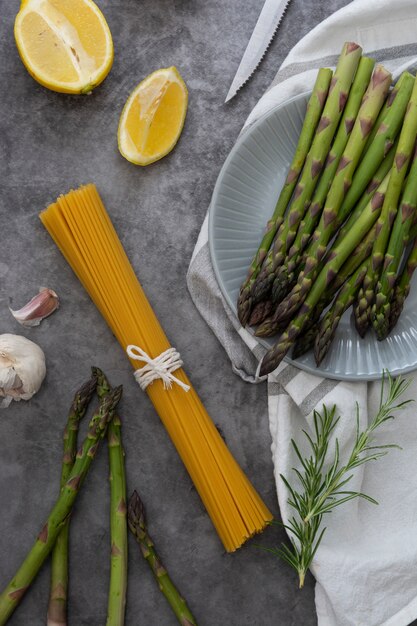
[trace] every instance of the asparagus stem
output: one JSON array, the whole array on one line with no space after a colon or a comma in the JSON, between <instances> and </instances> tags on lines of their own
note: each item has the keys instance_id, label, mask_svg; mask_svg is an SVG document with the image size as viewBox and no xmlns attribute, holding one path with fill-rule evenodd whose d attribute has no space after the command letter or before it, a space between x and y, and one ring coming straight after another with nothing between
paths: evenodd
<instances>
[{"instance_id":1,"label":"asparagus stem","mask_svg":"<svg viewBox=\"0 0 417 626\"><path fill-rule=\"evenodd\" d=\"M357 205L352 212L348 219L338 232L336 241L339 242L349 231L351 227L357 220L359 216L367 204L386 175L390 170L394 159L396 146L398 141L397 139L395 143L373 177ZM287 275L288 285L285 286L285 291L291 291L295 284L300 267L305 263L304 257L299 258L295 256L287 262ZM272 302L270 302L268 307L263 311L263 315L259 315L256 323L259 323L271 314ZM283 291L279 296L278 301L279 301L288 294Z\"/></svg>"},{"instance_id":2,"label":"asparagus stem","mask_svg":"<svg viewBox=\"0 0 417 626\"><path fill-rule=\"evenodd\" d=\"M337 233L337 241L339 241L346 236L353 224L355 223L365 207L385 177L390 172L394 159L398 140L397 138L394 144L376 172L373 177L355 208L354 208L349 217Z\"/></svg>"},{"instance_id":3,"label":"asparagus stem","mask_svg":"<svg viewBox=\"0 0 417 626\"><path fill-rule=\"evenodd\" d=\"M122 392L122 386L118 387L101 402L98 410L90 422L88 434L78 452L67 482L61 491L59 497L37 539L18 571L0 595L0 626L4 626L21 600L49 554L71 511L79 491L94 458L100 441L104 437L109 422L120 399Z\"/></svg>"},{"instance_id":4,"label":"asparagus stem","mask_svg":"<svg viewBox=\"0 0 417 626\"><path fill-rule=\"evenodd\" d=\"M399 198L410 160L415 144L417 132L417 79L416 79L402 127L393 165L390 171L389 185L385 197L382 209L377 225L377 236L373 246L371 266L360 291L355 309L355 323L360 335L364 336L371 322L371 313L375 298L378 281L381 275L383 264L393 222L397 213ZM379 305L383 305L383 297L380 298ZM375 328L378 333L378 324L375 324ZM395 237L399 237L397 228Z\"/></svg>"},{"instance_id":5,"label":"asparagus stem","mask_svg":"<svg viewBox=\"0 0 417 626\"><path fill-rule=\"evenodd\" d=\"M369 232L379 216L388 184L388 175L374 195L349 233L336 247L332 248L327 261L311 288L301 308L284 333L282 333L275 345L266 353L261 364L260 371L261 377L275 370L304 328L312 312L326 290L333 281L339 270L358 245L362 241L364 232Z\"/></svg>"},{"instance_id":6,"label":"asparagus stem","mask_svg":"<svg viewBox=\"0 0 417 626\"><path fill-rule=\"evenodd\" d=\"M307 106L307 111L294 156L283 187L280 194L272 216L267 225L266 230L259 247L251 263L247 277L240 290L237 307L239 320L243 326L247 323L251 308L251 292L252 286L279 227L295 187L309 150L326 100L333 72L328 68L320 69Z\"/></svg>"},{"instance_id":7,"label":"asparagus stem","mask_svg":"<svg viewBox=\"0 0 417 626\"><path fill-rule=\"evenodd\" d=\"M69 523L69 522L67 520L58 536L52 553L50 599L48 607L47 626L66 626L67 622L68 572ZM96 389L97 380L94 374L76 393L70 409L64 433L63 458L60 487L63 488L67 482L73 466L77 449L77 443L79 423L86 413L90 400Z\"/></svg>"},{"instance_id":8,"label":"asparagus stem","mask_svg":"<svg viewBox=\"0 0 417 626\"><path fill-rule=\"evenodd\" d=\"M147 529L146 515L144 506L137 492L134 491L129 501L128 508L128 523L131 531L140 547L143 556L150 567L158 584L160 590L166 598L179 622L183 626L197 626L197 623L186 603L173 583L167 571L162 563Z\"/></svg>"},{"instance_id":9,"label":"asparagus stem","mask_svg":"<svg viewBox=\"0 0 417 626\"><path fill-rule=\"evenodd\" d=\"M123 626L125 619L125 614L127 583L128 559L127 516L127 510L126 501L127 497L125 464L121 433L121 420L115 413L109 424L107 432L110 473L110 513L111 547L111 560L108 608L106 626ZM105 399L112 390L104 373L100 369L95 368L97 379L97 393L100 399Z\"/></svg>"},{"instance_id":10,"label":"asparagus stem","mask_svg":"<svg viewBox=\"0 0 417 626\"><path fill-rule=\"evenodd\" d=\"M321 321L315 338L314 349L314 353L317 366L319 365L327 354L341 318L345 311L351 306L362 283L364 277L368 269L369 263L369 259L363 263L345 283L337 295L334 302Z\"/></svg>"},{"instance_id":11,"label":"asparagus stem","mask_svg":"<svg viewBox=\"0 0 417 626\"><path fill-rule=\"evenodd\" d=\"M414 242L403 271L396 285L391 303L390 316L390 322L388 334L391 332L396 325L403 309L405 301L409 294L411 279L417 267L417 233L414 233Z\"/></svg>"},{"instance_id":12,"label":"asparagus stem","mask_svg":"<svg viewBox=\"0 0 417 626\"><path fill-rule=\"evenodd\" d=\"M314 308L310 319L303 329L303 331L298 337L294 345L292 353L292 358L298 358L314 347L314 343L319 329L318 321L322 313L331 303L339 290L354 273L368 258L372 250L373 242L375 238L376 226L373 226L368 233L345 262ZM339 241L337 239L334 245L338 245Z\"/></svg>"},{"instance_id":13,"label":"asparagus stem","mask_svg":"<svg viewBox=\"0 0 417 626\"><path fill-rule=\"evenodd\" d=\"M305 337L296 342L293 351L293 358L300 356L309 350L313 346L314 333L311 329L311 326L315 325L324 309L331 303L336 293L345 282L371 253L376 234L376 225L372 227L355 249L343 265L337 275L322 296L314 309L314 314L311 322L304 330ZM272 317L265 321L256 331L257 336L271 336L286 329L279 322L275 322ZM333 247L338 246L342 239L339 235L334 242ZM327 261L327 257L325 257L320 266L320 272ZM376 201L381 201L378 195ZM328 255L332 254L331 248Z\"/></svg>"},{"instance_id":14,"label":"asparagus stem","mask_svg":"<svg viewBox=\"0 0 417 626\"><path fill-rule=\"evenodd\" d=\"M388 97L378 117L377 122L372 130L366 143L362 158L354 174L353 181L340 209L340 214L338 222L342 223L351 212L349 219L339 233L338 240L345 235L348 229L355 223L367 200L372 194L387 172L388 164L393 161L397 141L396 138L401 127L410 96L413 88L414 78L410 73L404 72ZM285 300L282 306L285 310Z\"/></svg>"},{"instance_id":15,"label":"asparagus stem","mask_svg":"<svg viewBox=\"0 0 417 626\"><path fill-rule=\"evenodd\" d=\"M306 254L306 261L304 269L299 276L297 284L285 300L278 305L273 317L278 322L288 321L294 315L305 299L319 271L319 264L326 252L328 243L347 216L343 214L343 204L347 191L352 183L354 173L368 136L385 99L391 80L391 74L380 65L377 65L375 69L364 98L350 136L328 194L319 224L315 231L310 245Z\"/></svg>"},{"instance_id":16,"label":"asparagus stem","mask_svg":"<svg viewBox=\"0 0 417 626\"><path fill-rule=\"evenodd\" d=\"M293 360L299 358L311 350L314 346L315 339L318 331L318 325L321 312L317 311L315 306L309 319L306 323L302 331L298 336L293 346L292 355Z\"/></svg>"},{"instance_id":17,"label":"asparagus stem","mask_svg":"<svg viewBox=\"0 0 417 626\"><path fill-rule=\"evenodd\" d=\"M274 303L279 302L288 292L288 286L292 283L294 271L300 260L300 255L304 250L317 224L329 190L359 111L362 100L370 80L375 63L373 59L362 57L360 61L338 129L332 146L329 152L322 172L310 205L307 211L299 225L295 239L287 254L284 264L277 268L272 289L272 299Z\"/></svg>"},{"instance_id":18,"label":"asparagus stem","mask_svg":"<svg viewBox=\"0 0 417 626\"><path fill-rule=\"evenodd\" d=\"M123 626L125 618L127 582L128 548L127 536L126 475L124 452L122 442L121 420L115 412L107 430L107 445L109 453L110 477L110 538L111 544L109 596L108 601L106 626ZM97 367L93 369L97 377L97 394L100 399L107 398L112 389L103 371Z\"/></svg>"},{"instance_id":19,"label":"asparagus stem","mask_svg":"<svg viewBox=\"0 0 417 626\"><path fill-rule=\"evenodd\" d=\"M404 72L395 86L388 99L389 106L379 126L375 125L377 130L372 142L363 154L363 157L355 173L352 184L345 197L340 212L344 220L357 204L370 181L393 145L402 125L414 83L414 78L409 72Z\"/></svg>"},{"instance_id":20,"label":"asparagus stem","mask_svg":"<svg viewBox=\"0 0 417 626\"><path fill-rule=\"evenodd\" d=\"M252 287L252 298L254 304L267 297L272 286L275 270L282 262L293 241L299 224L304 214L315 188L329 151L335 133L347 100L350 88L360 60L362 50L357 44L347 42L343 48L330 87L328 97L300 178L295 189L293 201L283 223L278 231L270 251L265 259L262 269Z\"/></svg>"},{"instance_id":21,"label":"asparagus stem","mask_svg":"<svg viewBox=\"0 0 417 626\"><path fill-rule=\"evenodd\" d=\"M417 145L416 145L412 164L390 236L383 267L376 290L376 298L371 312L372 324L379 340L385 339L390 329L391 301L398 276L400 263L403 251L408 241L409 233L417 211Z\"/></svg>"}]
</instances>

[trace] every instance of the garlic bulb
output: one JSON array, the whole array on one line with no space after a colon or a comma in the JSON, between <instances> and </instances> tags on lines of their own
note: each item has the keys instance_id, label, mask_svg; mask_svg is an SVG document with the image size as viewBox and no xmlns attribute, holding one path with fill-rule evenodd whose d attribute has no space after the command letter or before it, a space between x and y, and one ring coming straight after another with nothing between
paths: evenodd
<instances>
[{"instance_id":1,"label":"garlic bulb","mask_svg":"<svg viewBox=\"0 0 417 626\"><path fill-rule=\"evenodd\" d=\"M2 334L0 337L0 408L7 408L12 401L29 400L39 389L45 377L46 372L45 359L45 355L38 345L22 336L10 334Z\"/></svg>"}]
</instances>

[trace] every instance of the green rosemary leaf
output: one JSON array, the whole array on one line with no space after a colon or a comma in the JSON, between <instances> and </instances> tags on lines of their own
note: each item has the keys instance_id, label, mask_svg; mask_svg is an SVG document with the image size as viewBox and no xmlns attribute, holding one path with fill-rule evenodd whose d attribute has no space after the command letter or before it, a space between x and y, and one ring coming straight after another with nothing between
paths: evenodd
<instances>
[{"instance_id":1,"label":"green rosemary leaf","mask_svg":"<svg viewBox=\"0 0 417 626\"><path fill-rule=\"evenodd\" d=\"M283 544L278 548L265 550L278 556L290 565L298 574L300 587L303 586L306 573L311 565L326 529L321 527L323 516L331 512L337 507L357 498L361 498L373 504L379 503L370 496L358 491L343 489L354 475L351 471L369 462L377 460L386 455L391 448L402 449L395 444L373 445L373 432L387 421L394 419L395 413L404 408L411 400L397 402L411 382L399 377L395 379L388 372L384 372L379 409L367 428L361 432L360 425L360 407L356 402L356 429L354 443L345 463L341 462L339 441L336 437L332 444L332 435L340 419L336 412L336 406L329 408L324 405L321 412L314 410L312 434L305 430L302 431L311 451L308 457L303 456L295 440L290 441L301 467L292 469L298 483L295 487L285 476L281 477L289 493L287 502L295 512L287 524L277 522L286 529L290 541L289 545ZM332 459L328 459L331 443L333 447Z\"/></svg>"}]
</instances>

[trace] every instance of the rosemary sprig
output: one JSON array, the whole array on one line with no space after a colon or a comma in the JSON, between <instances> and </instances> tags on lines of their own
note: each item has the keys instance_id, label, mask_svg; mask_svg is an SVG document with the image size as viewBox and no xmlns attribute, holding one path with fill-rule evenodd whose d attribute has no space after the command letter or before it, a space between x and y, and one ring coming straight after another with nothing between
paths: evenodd
<instances>
[{"instance_id":1,"label":"rosemary sprig","mask_svg":"<svg viewBox=\"0 0 417 626\"><path fill-rule=\"evenodd\" d=\"M292 445L301 465L301 469L293 468L302 489L295 488L282 474L281 477L289 492L288 504L294 509L295 513L284 526L289 533L291 545L282 544L280 548L267 549L267 551L277 555L297 571L299 578L299 588L303 587L306 573L312 562L326 529L321 527L323 515L329 513L336 507L355 498L363 498L374 504L378 504L373 498L360 492L347 490L346 486L353 476L352 471L367 462L378 459L385 455L390 448L400 448L392 444L378 446L372 444L374 431L385 422L394 418L394 413L412 400L397 402L411 382L400 377L393 379L388 372L383 378L379 410L367 429L361 432L359 426L359 406L356 404L356 419L357 423L355 443L347 460L344 464L340 460L338 439L335 441L333 457L328 467L326 463L331 436L340 418L336 413L336 405L329 409L324 405L322 412L314 411L313 418L314 432L312 437L307 431L303 430L311 451L310 457L303 457L296 442L292 439ZM386 379L388 383L388 391L384 401L384 388Z\"/></svg>"}]
</instances>

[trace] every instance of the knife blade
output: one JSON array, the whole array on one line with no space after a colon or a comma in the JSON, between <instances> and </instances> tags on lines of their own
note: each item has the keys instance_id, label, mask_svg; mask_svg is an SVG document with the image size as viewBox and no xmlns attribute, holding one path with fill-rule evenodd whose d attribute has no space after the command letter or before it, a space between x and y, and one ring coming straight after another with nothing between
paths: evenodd
<instances>
[{"instance_id":1,"label":"knife blade","mask_svg":"<svg viewBox=\"0 0 417 626\"><path fill-rule=\"evenodd\" d=\"M291 0L266 0L241 61L226 98L225 103L233 98L239 90L251 77L259 65L268 49L274 37L289 4Z\"/></svg>"}]
</instances>

